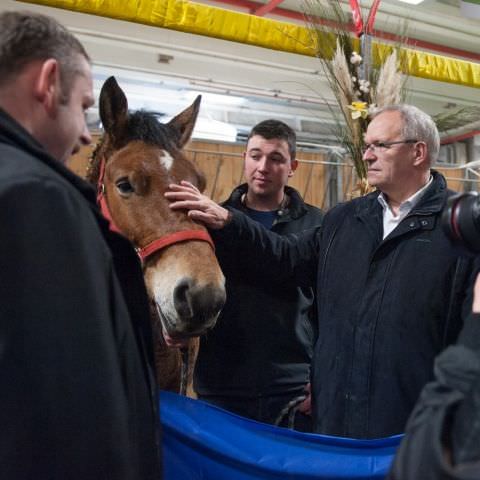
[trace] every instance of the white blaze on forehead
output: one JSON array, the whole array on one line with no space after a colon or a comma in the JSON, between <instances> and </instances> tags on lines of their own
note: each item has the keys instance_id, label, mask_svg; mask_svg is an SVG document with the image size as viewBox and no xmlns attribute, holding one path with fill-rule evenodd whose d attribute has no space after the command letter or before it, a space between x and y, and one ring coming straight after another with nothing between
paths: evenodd
<instances>
[{"instance_id":1,"label":"white blaze on forehead","mask_svg":"<svg viewBox=\"0 0 480 480\"><path fill-rule=\"evenodd\" d=\"M160 162L164 168L168 171L169 171L172 165L174 160L170 154L166 151L163 151L163 155L160 158Z\"/></svg>"}]
</instances>

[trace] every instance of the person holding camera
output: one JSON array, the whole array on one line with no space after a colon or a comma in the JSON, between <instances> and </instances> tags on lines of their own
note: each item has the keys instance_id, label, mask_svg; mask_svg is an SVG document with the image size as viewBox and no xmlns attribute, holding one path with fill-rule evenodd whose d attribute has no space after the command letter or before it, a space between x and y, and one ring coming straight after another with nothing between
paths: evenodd
<instances>
[{"instance_id":1,"label":"person holding camera","mask_svg":"<svg viewBox=\"0 0 480 480\"><path fill-rule=\"evenodd\" d=\"M173 201L171 209L188 209L192 219L204 222L212 231L219 254L234 251L244 270L273 286L293 279L301 286L316 285L318 333L312 364L312 408L315 432L353 438L377 438L402 433L422 389L433 377L434 357L456 340L472 302L467 286L472 284L476 269L473 261L459 256L442 228L440 220L443 206L452 192L447 189L444 177L430 168L439 154L439 135L433 120L418 108L406 104L384 107L375 113L366 131L364 160L368 168L368 181L378 191L336 206L327 213L321 228L283 238L263 229L236 210L221 208L187 182L172 186L166 197Z\"/></svg>"},{"instance_id":2,"label":"person holding camera","mask_svg":"<svg viewBox=\"0 0 480 480\"><path fill-rule=\"evenodd\" d=\"M478 480L480 476L480 274L475 283L472 313L467 319L456 344L447 348L435 361L435 380L425 387L407 425L406 433L395 458L388 480L408 480L412 479L433 480Z\"/></svg>"}]
</instances>

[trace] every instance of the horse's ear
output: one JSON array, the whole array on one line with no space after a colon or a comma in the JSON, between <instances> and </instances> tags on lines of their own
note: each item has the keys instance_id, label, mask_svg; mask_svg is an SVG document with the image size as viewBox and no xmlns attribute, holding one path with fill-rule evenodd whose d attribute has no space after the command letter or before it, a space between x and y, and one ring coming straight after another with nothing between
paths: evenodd
<instances>
[{"instance_id":1,"label":"horse's ear","mask_svg":"<svg viewBox=\"0 0 480 480\"><path fill-rule=\"evenodd\" d=\"M201 99L201 95L199 95L192 104L192 105L183 111L168 122L168 125L172 127L178 131L180 135L179 141L177 146L180 148L183 148L185 144L189 141L193 131L199 111Z\"/></svg>"},{"instance_id":2,"label":"horse's ear","mask_svg":"<svg viewBox=\"0 0 480 480\"><path fill-rule=\"evenodd\" d=\"M100 92L99 105L99 113L102 124L106 132L114 136L126 123L128 112L128 103L124 93L113 76L110 76L104 83Z\"/></svg>"}]
</instances>

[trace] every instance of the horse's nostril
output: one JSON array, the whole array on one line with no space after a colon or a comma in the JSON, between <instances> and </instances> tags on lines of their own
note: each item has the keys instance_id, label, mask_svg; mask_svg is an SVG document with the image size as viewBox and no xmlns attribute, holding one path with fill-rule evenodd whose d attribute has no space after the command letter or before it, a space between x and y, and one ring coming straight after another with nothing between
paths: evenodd
<instances>
[{"instance_id":1,"label":"horse's nostril","mask_svg":"<svg viewBox=\"0 0 480 480\"><path fill-rule=\"evenodd\" d=\"M184 318L192 318L194 313L192 309L191 300L190 296L191 280L187 279L183 279L179 281L174 289L173 295L175 308L179 315Z\"/></svg>"},{"instance_id":2,"label":"horse's nostril","mask_svg":"<svg viewBox=\"0 0 480 480\"><path fill-rule=\"evenodd\" d=\"M190 318L195 317L201 320L208 320L218 314L225 302L225 293L224 289L220 289L210 285L197 286L191 279L185 278L177 283L173 293L174 305L180 317L185 318Z\"/></svg>"},{"instance_id":3,"label":"horse's nostril","mask_svg":"<svg viewBox=\"0 0 480 480\"><path fill-rule=\"evenodd\" d=\"M212 284L192 287L192 303L194 312L204 316L204 318L210 320L218 315L218 314L223 307L226 299L225 292L223 288L220 289Z\"/></svg>"}]
</instances>

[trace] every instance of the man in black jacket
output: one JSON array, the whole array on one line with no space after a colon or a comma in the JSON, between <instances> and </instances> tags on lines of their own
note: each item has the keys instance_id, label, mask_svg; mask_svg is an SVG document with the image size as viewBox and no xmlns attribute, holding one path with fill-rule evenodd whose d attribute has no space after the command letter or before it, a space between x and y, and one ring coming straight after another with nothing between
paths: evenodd
<instances>
[{"instance_id":1,"label":"man in black jacket","mask_svg":"<svg viewBox=\"0 0 480 480\"><path fill-rule=\"evenodd\" d=\"M74 152L91 140L85 121L85 112L94 102L89 58L81 44L63 27L49 17L26 12L5 12L0 15L0 383L0 476L5 479L102 480L160 479L161 471L156 393L152 372L152 356L148 303L138 260L131 246L123 237L111 232L96 208L94 190L62 164Z\"/></svg>"},{"instance_id":2,"label":"man in black jacket","mask_svg":"<svg viewBox=\"0 0 480 480\"><path fill-rule=\"evenodd\" d=\"M242 264L237 265L236 253L223 253L219 258L222 266L230 272L226 279L227 301L215 328L206 337L202 338L194 376L194 386L199 398L246 417L273 424L289 404L304 397L310 374L310 366L316 334L315 320L312 314L314 298L312 288L298 288L290 281L278 286L252 278ZM318 226L321 222L322 215L320 210L304 203L298 192L286 184L297 169L295 132L286 124L277 120L266 120L255 126L250 133L244 155L244 168L246 183L236 188L223 206L238 209L266 228L280 235L286 235ZM301 430L311 431L311 417L300 412L292 425ZM288 424L288 409L286 409L282 424Z\"/></svg>"},{"instance_id":3,"label":"man in black jacket","mask_svg":"<svg viewBox=\"0 0 480 480\"><path fill-rule=\"evenodd\" d=\"M456 344L447 348L435 361L435 379L425 387L407 425L406 434L397 453L389 479L394 480L420 479L425 480L478 480L480 476L480 275L475 282L473 312L467 319Z\"/></svg>"},{"instance_id":4,"label":"man in black jacket","mask_svg":"<svg viewBox=\"0 0 480 480\"><path fill-rule=\"evenodd\" d=\"M433 376L433 362L436 355L455 340L472 303L467 290L476 271L472 262L458 256L442 229L439 219L449 192L444 178L430 168L439 153L439 135L434 123L428 115L413 106L400 105L382 108L370 122L366 135L364 159L368 167L368 181L377 191L337 206L327 213L320 230L296 235L295 239L280 237L259 228L238 212L222 208L200 194L187 183L172 186L166 196L174 201L171 208L188 208L190 217L204 222L212 229L218 252L232 250L257 279L276 284L294 278L299 286L317 285L318 335L312 365L312 392L314 427L317 433L357 438L376 438L401 433L423 387Z\"/></svg>"}]
</instances>

